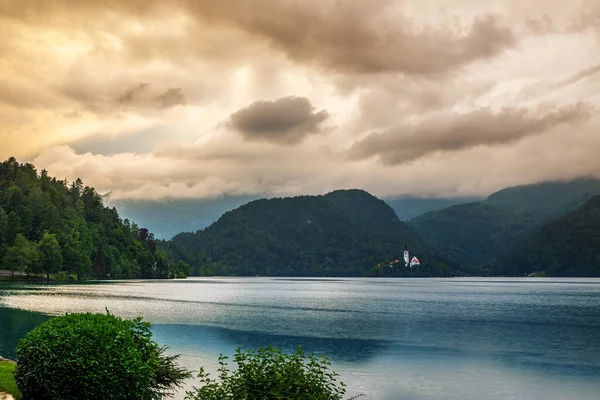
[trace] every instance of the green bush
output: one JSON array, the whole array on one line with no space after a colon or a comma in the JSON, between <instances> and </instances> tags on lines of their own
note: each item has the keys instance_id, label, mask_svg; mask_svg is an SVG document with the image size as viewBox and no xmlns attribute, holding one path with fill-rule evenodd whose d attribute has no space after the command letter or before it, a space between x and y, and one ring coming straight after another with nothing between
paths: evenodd
<instances>
[{"instance_id":1,"label":"green bush","mask_svg":"<svg viewBox=\"0 0 600 400\"><path fill-rule=\"evenodd\" d=\"M220 355L219 360L219 382L210 378L201 366L198 376L203 386L187 392L186 400L275 400L284 399L307 400L341 400L346 392L344 383L335 381L338 374L329 371L330 363L325 356L318 359L312 356L306 356L299 347L295 353L287 355L278 349L269 346L261 348L256 352L252 350L243 352L238 348L233 359L238 366L237 370L233 372L229 370L225 361L228 357Z\"/></svg>"},{"instance_id":2,"label":"green bush","mask_svg":"<svg viewBox=\"0 0 600 400\"><path fill-rule=\"evenodd\" d=\"M66 272L62 271L60 271L60 272L56 274L56 280L59 281L63 282L68 280L68 276Z\"/></svg>"},{"instance_id":3,"label":"green bush","mask_svg":"<svg viewBox=\"0 0 600 400\"><path fill-rule=\"evenodd\" d=\"M182 384L183 380L190 376L189 372L175 364L178 357L164 355L165 348L151 340L150 324L142 321L141 317L131 320L122 319L108 314L69 314L51 319L34 329L19 342L17 349L18 358L15 378L24 400L65 399L157 399L171 395L171 391Z\"/></svg>"}]
</instances>

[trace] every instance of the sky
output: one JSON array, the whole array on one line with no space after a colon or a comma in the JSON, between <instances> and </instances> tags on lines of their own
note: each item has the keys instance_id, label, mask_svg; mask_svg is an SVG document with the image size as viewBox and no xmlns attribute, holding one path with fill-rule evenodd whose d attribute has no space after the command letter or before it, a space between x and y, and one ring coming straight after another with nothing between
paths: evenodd
<instances>
[{"instance_id":1,"label":"sky","mask_svg":"<svg viewBox=\"0 0 600 400\"><path fill-rule=\"evenodd\" d=\"M229 195L276 196L325 193L334 189L361 188L381 197L421 196L426 197L483 196L507 186L600 174L600 0L242 0L212 1L172 0L0 0L0 160L13 156L70 182L77 178L114 198L132 200L203 199Z\"/></svg>"}]
</instances>

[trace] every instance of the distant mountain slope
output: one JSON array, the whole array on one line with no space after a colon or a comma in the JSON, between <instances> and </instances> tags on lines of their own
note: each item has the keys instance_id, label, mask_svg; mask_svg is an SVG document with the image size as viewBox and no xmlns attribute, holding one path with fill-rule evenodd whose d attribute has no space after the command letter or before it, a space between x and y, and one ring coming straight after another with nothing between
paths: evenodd
<instances>
[{"instance_id":1,"label":"distant mountain slope","mask_svg":"<svg viewBox=\"0 0 600 400\"><path fill-rule=\"evenodd\" d=\"M600 180L594 179L579 179L567 182L547 182L531 185L511 187L503 189L489 196L486 201L490 205L509 207L530 212L542 219L555 217L571 210L581 205L594 196L600 194Z\"/></svg>"},{"instance_id":2,"label":"distant mountain slope","mask_svg":"<svg viewBox=\"0 0 600 400\"><path fill-rule=\"evenodd\" d=\"M406 197L404 198L394 198L384 199L395 211L400 220L406 221L431 211L435 211L455 205L469 203L481 200L483 198L470 197L448 198L430 198Z\"/></svg>"},{"instance_id":3,"label":"distant mountain slope","mask_svg":"<svg viewBox=\"0 0 600 400\"><path fill-rule=\"evenodd\" d=\"M552 276L600 276L600 196L596 196L578 208L557 219L547 223L515 253L507 255L502 266L503 272L508 275L521 275L536 271L543 271Z\"/></svg>"},{"instance_id":4,"label":"distant mountain slope","mask_svg":"<svg viewBox=\"0 0 600 400\"><path fill-rule=\"evenodd\" d=\"M449 207L445 209L427 213L409 221L409 225L443 258L462 265L474 267L489 267L501 257L535 232L541 224L559 216L581 205L591 197L600 194L600 181L591 179L582 179L569 182L550 182L533 185L507 188L493 194L483 201Z\"/></svg>"},{"instance_id":5,"label":"distant mountain slope","mask_svg":"<svg viewBox=\"0 0 600 400\"><path fill-rule=\"evenodd\" d=\"M340 190L321 196L305 196L257 200L226 213L216 222L203 231L175 236L171 242L164 244L175 260L182 259L193 266L207 262L207 257L213 261L213 272L218 274L304 276L360 276L381 260L398 258L407 244L412 252L420 253L430 269L435 261L427 254L419 236L399 220L392 208L383 201L361 190Z\"/></svg>"}]
</instances>

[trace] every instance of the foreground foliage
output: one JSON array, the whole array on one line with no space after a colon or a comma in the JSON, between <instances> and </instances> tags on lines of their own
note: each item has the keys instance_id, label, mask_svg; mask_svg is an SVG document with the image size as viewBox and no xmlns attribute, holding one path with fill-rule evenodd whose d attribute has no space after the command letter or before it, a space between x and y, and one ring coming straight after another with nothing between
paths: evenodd
<instances>
[{"instance_id":1,"label":"foreground foliage","mask_svg":"<svg viewBox=\"0 0 600 400\"><path fill-rule=\"evenodd\" d=\"M126 219L122 220L115 208L108 208L104 206L102 197L93 188L86 186L78 179L70 184L65 181L50 177L45 170L39 172L30 164L20 164L12 158L0 164L0 263L4 269L49 277L63 270L65 276L81 279L93 277L102 278L167 278L186 273L175 265L171 265L162 252L157 249L153 234Z\"/></svg>"},{"instance_id":2,"label":"foreground foliage","mask_svg":"<svg viewBox=\"0 0 600 400\"><path fill-rule=\"evenodd\" d=\"M237 364L237 369L233 371L229 370L226 362L227 356L219 355L219 380L211 379L201 366L198 377L203 386L187 393L186 400L276 400L283 399L310 400L341 400L346 392L344 383L336 381L337 373L329 371L330 362L324 356L319 359L312 356L306 356L299 347L294 354L287 354L278 349L268 346L255 351L251 350L243 352L238 348L232 360Z\"/></svg>"},{"instance_id":3,"label":"foreground foliage","mask_svg":"<svg viewBox=\"0 0 600 400\"><path fill-rule=\"evenodd\" d=\"M14 376L24 400L65 399L159 399L167 396L190 375L187 371L176 364L177 356L164 355L165 348L160 348L157 343L151 340L150 324L139 319L127 320L111 315L85 313L87 314L69 314L49 320L32 331L21 340L17 348L18 361Z\"/></svg>"},{"instance_id":4,"label":"foreground foliage","mask_svg":"<svg viewBox=\"0 0 600 400\"><path fill-rule=\"evenodd\" d=\"M21 398L20 393L18 390L17 385L15 381L14 375L15 363L8 361L0 361L0 392L4 391L12 395L17 400Z\"/></svg>"}]
</instances>

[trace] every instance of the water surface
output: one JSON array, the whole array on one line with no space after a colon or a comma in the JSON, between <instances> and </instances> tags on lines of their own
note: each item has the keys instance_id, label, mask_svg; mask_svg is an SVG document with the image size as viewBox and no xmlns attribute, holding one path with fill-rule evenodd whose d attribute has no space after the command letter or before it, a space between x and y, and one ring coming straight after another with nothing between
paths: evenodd
<instances>
[{"instance_id":1,"label":"water surface","mask_svg":"<svg viewBox=\"0 0 600 400\"><path fill-rule=\"evenodd\" d=\"M600 280L562 279L287 279L267 278L213 278L178 281L131 281L76 285L0 286L0 354L12 356L18 339L50 315L85 311L104 312L107 307L112 313L126 317L142 316L153 324L154 338L182 355L182 363L193 370L204 364L209 371L215 371L218 353L232 354L237 347L247 348L270 344L292 351L299 344L308 352L326 354L349 387L349 394L366 393L365 399L382 400L394 399L417 400L433 399L468 400L495 399L600 399Z\"/></svg>"}]
</instances>

